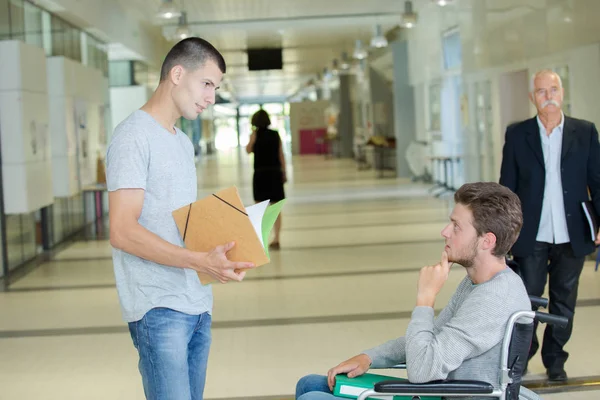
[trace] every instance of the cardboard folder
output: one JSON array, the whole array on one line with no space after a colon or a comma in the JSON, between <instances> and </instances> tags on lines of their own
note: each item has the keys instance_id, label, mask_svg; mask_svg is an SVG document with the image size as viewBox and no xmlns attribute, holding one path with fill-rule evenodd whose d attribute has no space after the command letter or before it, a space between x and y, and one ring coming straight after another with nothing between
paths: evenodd
<instances>
[{"instance_id":1,"label":"cardboard folder","mask_svg":"<svg viewBox=\"0 0 600 400\"><path fill-rule=\"evenodd\" d=\"M173 216L186 247L193 251L208 252L219 246L233 241L236 245L227 254L227 258L232 261L253 262L257 267L268 263L269 259L266 240L282 204L270 211L271 219L263 229L264 235L256 231L261 228L253 224L235 186L220 191L174 211ZM203 285L216 281L210 275L198 273L199 277ZM262 213L267 209L265 204Z\"/></svg>"}]
</instances>

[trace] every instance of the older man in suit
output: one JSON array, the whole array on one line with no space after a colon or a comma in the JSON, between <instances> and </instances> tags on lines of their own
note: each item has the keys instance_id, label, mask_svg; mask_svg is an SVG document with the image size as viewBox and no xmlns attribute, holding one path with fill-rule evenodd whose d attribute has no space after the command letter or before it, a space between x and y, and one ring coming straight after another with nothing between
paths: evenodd
<instances>
[{"instance_id":1,"label":"older man in suit","mask_svg":"<svg viewBox=\"0 0 600 400\"><path fill-rule=\"evenodd\" d=\"M512 125L507 128L502 161L500 182L518 195L522 203L524 222L520 236L512 248L512 253L520 268L520 272L529 294L541 296L549 276L549 312L569 318L569 325L565 328L546 326L541 351L549 381L563 381L568 378L564 366L569 354L563 348L571 336L579 279L586 255L594 251L594 244L600 244L600 234L593 241L580 203L591 198L595 210L600 216L600 147L597 129L593 123L565 116L561 109L564 93L560 77L551 70L541 70L532 77L530 97L538 112L536 117ZM538 338L534 336L529 358L535 354L539 347Z\"/></svg>"}]
</instances>

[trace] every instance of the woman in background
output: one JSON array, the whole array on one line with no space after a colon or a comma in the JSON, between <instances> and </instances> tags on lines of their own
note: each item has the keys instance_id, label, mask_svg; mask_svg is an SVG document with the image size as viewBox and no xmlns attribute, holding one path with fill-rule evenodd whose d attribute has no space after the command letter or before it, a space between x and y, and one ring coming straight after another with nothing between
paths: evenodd
<instances>
[{"instance_id":1,"label":"woman in background","mask_svg":"<svg viewBox=\"0 0 600 400\"><path fill-rule=\"evenodd\" d=\"M251 119L251 124L254 128L253 132L249 140L246 150L248 154L254 153L253 195L256 203L267 200L272 204L285 199L284 184L287 180L286 173L286 166L283 151L282 141L277 131L269 129L271 122L268 113L261 109L254 114ZM280 213L274 225L274 241L269 245L270 249L276 250L280 248L280 233L282 221L282 217Z\"/></svg>"}]
</instances>

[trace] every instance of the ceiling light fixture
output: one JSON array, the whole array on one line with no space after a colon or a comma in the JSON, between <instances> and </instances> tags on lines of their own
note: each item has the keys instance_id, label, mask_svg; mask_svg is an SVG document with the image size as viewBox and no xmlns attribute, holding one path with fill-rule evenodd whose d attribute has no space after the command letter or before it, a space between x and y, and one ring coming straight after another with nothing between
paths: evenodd
<instances>
[{"instance_id":1,"label":"ceiling light fixture","mask_svg":"<svg viewBox=\"0 0 600 400\"><path fill-rule=\"evenodd\" d=\"M375 27L375 33L370 43L371 47L378 48L383 48L388 46L388 42L386 38L383 34L382 27L378 23Z\"/></svg>"},{"instance_id":2,"label":"ceiling light fixture","mask_svg":"<svg viewBox=\"0 0 600 400\"><path fill-rule=\"evenodd\" d=\"M175 32L175 35L176 39L181 40L185 39L191 36L190 30L187 21L187 14L184 10L180 17L178 26Z\"/></svg>"},{"instance_id":3,"label":"ceiling light fixture","mask_svg":"<svg viewBox=\"0 0 600 400\"><path fill-rule=\"evenodd\" d=\"M362 42L361 40L356 40L355 48L353 54L353 58L360 60L364 59L368 57L368 53L367 50L363 47Z\"/></svg>"},{"instance_id":4,"label":"ceiling light fixture","mask_svg":"<svg viewBox=\"0 0 600 400\"><path fill-rule=\"evenodd\" d=\"M181 15L181 11L173 4L173 0L163 0L160 6L157 14L158 18L164 19L168 19L179 18Z\"/></svg>"},{"instance_id":5,"label":"ceiling light fixture","mask_svg":"<svg viewBox=\"0 0 600 400\"><path fill-rule=\"evenodd\" d=\"M405 2L405 9L403 14L402 15L402 26L406 28L412 28L416 25L417 21L417 15L413 10L413 5L412 1L408 0L406 1Z\"/></svg>"},{"instance_id":6,"label":"ceiling light fixture","mask_svg":"<svg viewBox=\"0 0 600 400\"><path fill-rule=\"evenodd\" d=\"M351 63L347 52L343 52L341 56L341 61L340 68L343 70L349 70L351 66Z\"/></svg>"}]
</instances>

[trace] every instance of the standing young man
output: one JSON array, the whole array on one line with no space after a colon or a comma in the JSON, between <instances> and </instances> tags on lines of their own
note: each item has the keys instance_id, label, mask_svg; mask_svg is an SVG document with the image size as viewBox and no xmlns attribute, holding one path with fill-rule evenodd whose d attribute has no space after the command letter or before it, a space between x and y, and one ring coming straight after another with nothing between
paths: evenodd
<instances>
[{"instance_id":1,"label":"standing young man","mask_svg":"<svg viewBox=\"0 0 600 400\"><path fill-rule=\"evenodd\" d=\"M139 367L146 397L150 400L202 400L211 338L212 289L200 283L196 272L208 273L223 283L232 280L241 281L252 264L228 261L226 254L235 244L224 244L207 253L193 252L185 249L171 212L197 200L197 181L193 146L189 138L174 125L180 117L192 120L215 101L215 92L226 70L225 62L221 54L207 41L194 37L180 41L168 52L161 69L160 83L149 101L117 126L107 152L107 183L109 195L110 242L113 247L114 269L123 317L128 324L133 342L139 354Z\"/></svg>"}]
</instances>

